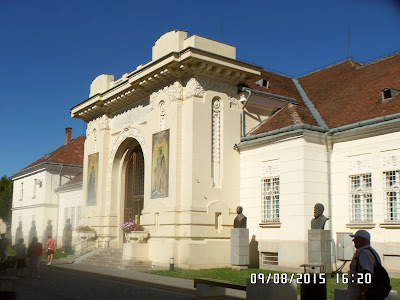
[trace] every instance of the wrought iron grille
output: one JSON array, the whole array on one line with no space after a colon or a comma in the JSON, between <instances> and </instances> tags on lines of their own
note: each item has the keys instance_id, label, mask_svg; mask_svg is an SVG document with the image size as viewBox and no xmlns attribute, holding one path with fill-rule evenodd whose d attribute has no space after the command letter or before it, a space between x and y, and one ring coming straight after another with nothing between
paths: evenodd
<instances>
[{"instance_id":1,"label":"wrought iron grille","mask_svg":"<svg viewBox=\"0 0 400 300\"><path fill-rule=\"evenodd\" d=\"M385 202L384 200L385 206L385 222L400 222L400 194L399 196L400 188L400 173L399 169L394 171L388 171L383 173L384 179L384 192Z\"/></svg>"},{"instance_id":2,"label":"wrought iron grille","mask_svg":"<svg viewBox=\"0 0 400 300\"><path fill-rule=\"evenodd\" d=\"M350 218L352 223L369 223L373 221L372 191L372 180L371 173L365 173L367 174L349 175L350 195Z\"/></svg>"},{"instance_id":3,"label":"wrought iron grille","mask_svg":"<svg viewBox=\"0 0 400 300\"><path fill-rule=\"evenodd\" d=\"M279 208L280 186L279 177L275 177L271 178L262 178L262 196L261 223L279 223Z\"/></svg>"}]
</instances>

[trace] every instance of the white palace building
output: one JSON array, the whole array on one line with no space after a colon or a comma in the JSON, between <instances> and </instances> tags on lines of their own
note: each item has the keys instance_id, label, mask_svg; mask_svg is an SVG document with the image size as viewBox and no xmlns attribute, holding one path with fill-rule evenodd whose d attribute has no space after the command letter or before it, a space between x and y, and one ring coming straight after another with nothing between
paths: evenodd
<instances>
[{"instance_id":1,"label":"white palace building","mask_svg":"<svg viewBox=\"0 0 400 300\"><path fill-rule=\"evenodd\" d=\"M373 246L379 253L386 269L400 272L400 53L393 54L363 65L351 59L297 78L290 78L238 60L235 47L196 35L188 37L186 31L172 30L157 39L152 49L152 60L116 79L110 74L101 74L91 82L89 98L71 108L71 116L87 122L86 138L67 139L63 149L73 146L80 149L58 160L50 155L14 174L14 190L12 234L16 232L21 220L24 236L28 237L31 221L35 218L38 235L42 235L49 220L53 220L53 229L60 241L66 218L70 218L74 228L83 223L94 230L100 242L107 242L110 248L124 248L124 258L145 260L155 265L168 265L172 257L179 268L201 268L230 266L230 233L238 205L242 206L250 233L251 261L259 264L261 268L285 270L297 269L308 261L307 239L315 203L322 203L329 219L324 228L331 230L332 263L339 265L336 255L337 233L366 229L371 233ZM135 220L145 228L146 235L142 243L128 243L121 226L126 220Z\"/></svg>"}]
</instances>

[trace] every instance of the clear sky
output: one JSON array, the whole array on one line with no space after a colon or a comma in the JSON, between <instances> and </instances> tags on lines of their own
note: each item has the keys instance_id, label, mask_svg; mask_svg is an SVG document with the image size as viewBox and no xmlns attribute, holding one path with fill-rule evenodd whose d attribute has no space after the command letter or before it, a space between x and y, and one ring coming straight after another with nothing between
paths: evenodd
<instances>
[{"instance_id":1,"label":"clear sky","mask_svg":"<svg viewBox=\"0 0 400 300\"><path fill-rule=\"evenodd\" d=\"M73 127L72 137L85 134L84 121L70 118L70 108L88 98L91 80L101 73L113 73L117 79L126 73L151 60L151 48L158 37L172 29L187 30L189 35L197 34L236 46L238 59L295 77L346 59L348 52L348 27L350 27L350 54L356 61L365 62L400 50L400 1L390 0L347 0L325 1L318 0L244 1L228 0L176 1L35 0L0 0L0 175L11 175L64 143L65 127Z\"/></svg>"}]
</instances>

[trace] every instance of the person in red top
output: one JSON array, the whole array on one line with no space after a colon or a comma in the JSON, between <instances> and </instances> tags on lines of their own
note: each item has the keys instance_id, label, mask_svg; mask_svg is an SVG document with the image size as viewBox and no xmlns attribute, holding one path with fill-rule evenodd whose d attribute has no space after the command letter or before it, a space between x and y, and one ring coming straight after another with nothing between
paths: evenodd
<instances>
[{"instance_id":1,"label":"person in red top","mask_svg":"<svg viewBox=\"0 0 400 300\"><path fill-rule=\"evenodd\" d=\"M54 239L53 239L51 235L49 235L48 238L46 245L46 250L48 258L48 265L50 265L52 264L53 256L56 251L56 243Z\"/></svg>"},{"instance_id":2,"label":"person in red top","mask_svg":"<svg viewBox=\"0 0 400 300\"><path fill-rule=\"evenodd\" d=\"M28 249L28 257L30 257L30 271L31 277L35 277L39 278L39 270L41 259L41 258L43 251L43 246L42 244L38 242L38 238L34 237Z\"/></svg>"}]
</instances>

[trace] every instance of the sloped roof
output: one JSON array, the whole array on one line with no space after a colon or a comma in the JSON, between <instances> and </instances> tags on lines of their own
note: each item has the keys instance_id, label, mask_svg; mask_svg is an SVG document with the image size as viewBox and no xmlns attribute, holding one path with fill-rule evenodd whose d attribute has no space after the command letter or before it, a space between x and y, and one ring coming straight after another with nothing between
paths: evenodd
<instances>
[{"instance_id":1,"label":"sloped roof","mask_svg":"<svg viewBox=\"0 0 400 300\"><path fill-rule=\"evenodd\" d=\"M350 59L300 77L298 81L308 97L319 113L329 129L370 119L393 114L400 113L400 92L391 100L382 101L382 89L389 87L400 91L400 52L380 59L367 64L362 64ZM291 78L264 70L261 75L248 80L246 84L251 88L296 99L297 105L289 104L277 111L249 135L253 135L301 123L318 126L316 121L302 99ZM262 78L270 80L270 85L268 89L258 86L255 82Z\"/></svg>"},{"instance_id":2,"label":"sloped roof","mask_svg":"<svg viewBox=\"0 0 400 300\"><path fill-rule=\"evenodd\" d=\"M293 81L290 77L264 70L262 70L261 75L254 77L246 82L246 85L252 89L273 94L295 99L297 104L289 104L278 110L258 127L249 134L252 135L269 131L287 126L303 123L318 126L318 124L310 112L305 105ZM256 83L259 79L264 79L270 81L268 88L260 86Z\"/></svg>"},{"instance_id":3,"label":"sloped roof","mask_svg":"<svg viewBox=\"0 0 400 300\"><path fill-rule=\"evenodd\" d=\"M400 52L363 65L350 59L343 62L298 78L299 82L327 125L331 129L337 127L370 119L384 116L400 112L400 93L391 100L382 101L382 89L388 87L400 90Z\"/></svg>"},{"instance_id":4,"label":"sloped roof","mask_svg":"<svg viewBox=\"0 0 400 300\"><path fill-rule=\"evenodd\" d=\"M27 166L20 171L22 171L40 164L45 163L54 163L68 165L72 165L83 166L84 148L85 137L79 136L62 146L32 163Z\"/></svg>"}]
</instances>

